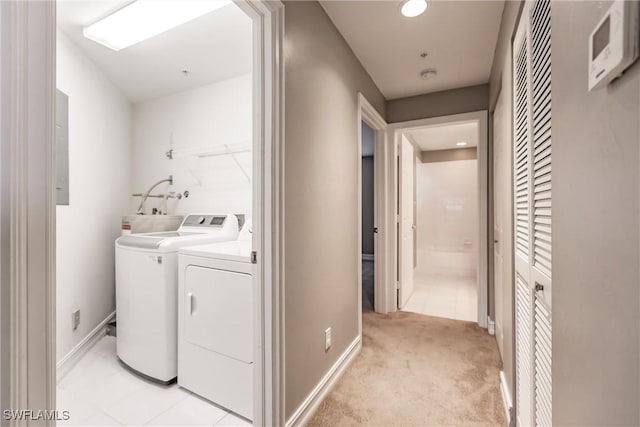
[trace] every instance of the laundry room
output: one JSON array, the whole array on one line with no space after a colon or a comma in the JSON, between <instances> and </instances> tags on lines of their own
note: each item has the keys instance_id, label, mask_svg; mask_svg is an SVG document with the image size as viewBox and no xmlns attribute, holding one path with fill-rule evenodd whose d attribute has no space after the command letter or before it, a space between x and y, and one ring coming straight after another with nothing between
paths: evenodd
<instances>
[{"instance_id":1,"label":"laundry room","mask_svg":"<svg viewBox=\"0 0 640 427\"><path fill-rule=\"evenodd\" d=\"M59 1L57 6L56 95L56 343L58 408L71 411L67 425L193 425L207 420L208 425L252 425L253 288L250 256L254 151L254 43L252 18L238 5L226 0L174 1L95 1ZM217 330L209 326L238 316L238 330ZM193 370L208 365L204 383Z\"/></svg>"}]
</instances>

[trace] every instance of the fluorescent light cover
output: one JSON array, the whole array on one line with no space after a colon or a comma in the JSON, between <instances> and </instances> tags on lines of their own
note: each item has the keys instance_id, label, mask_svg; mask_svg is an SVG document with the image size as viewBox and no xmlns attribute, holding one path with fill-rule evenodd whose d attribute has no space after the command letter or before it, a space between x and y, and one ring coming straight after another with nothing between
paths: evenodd
<instances>
[{"instance_id":1,"label":"fluorescent light cover","mask_svg":"<svg viewBox=\"0 0 640 427\"><path fill-rule=\"evenodd\" d=\"M467 144L467 142L463 141L459 141L461 142L457 142L456 145L459 146L466 146Z\"/></svg>"},{"instance_id":2,"label":"fluorescent light cover","mask_svg":"<svg viewBox=\"0 0 640 427\"><path fill-rule=\"evenodd\" d=\"M116 51L120 50L162 33L213 11L230 3L232 0L137 0L95 23L84 28L83 33L85 37Z\"/></svg>"},{"instance_id":3,"label":"fluorescent light cover","mask_svg":"<svg viewBox=\"0 0 640 427\"><path fill-rule=\"evenodd\" d=\"M426 10L428 5L426 0L405 0L401 5L401 13L406 17L415 17L420 15Z\"/></svg>"}]
</instances>

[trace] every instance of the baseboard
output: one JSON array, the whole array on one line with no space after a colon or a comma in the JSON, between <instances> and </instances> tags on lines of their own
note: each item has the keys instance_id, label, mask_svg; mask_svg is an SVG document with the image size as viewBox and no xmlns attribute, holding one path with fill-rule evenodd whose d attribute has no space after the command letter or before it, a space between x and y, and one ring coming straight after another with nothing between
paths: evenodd
<instances>
[{"instance_id":1,"label":"baseboard","mask_svg":"<svg viewBox=\"0 0 640 427\"><path fill-rule=\"evenodd\" d=\"M56 364L56 375L57 381L60 381L75 365L106 333L106 328L108 324L115 316L116 312L114 311L101 322L84 338L66 355Z\"/></svg>"},{"instance_id":2,"label":"baseboard","mask_svg":"<svg viewBox=\"0 0 640 427\"><path fill-rule=\"evenodd\" d=\"M487 328L489 335L495 336L496 332L495 323L496 322L489 317L488 316L487 321L488 319Z\"/></svg>"},{"instance_id":3,"label":"baseboard","mask_svg":"<svg viewBox=\"0 0 640 427\"><path fill-rule=\"evenodd\" d=\"M507 421L507 426L511 426L511 417L513 406L511 398L511 394L508 387L504 371L500 371L500 388L502 396L504 410L505 412L505 417Z\"/></svg>"},{"instance_id":4,"label":"baseboard","mask_svg":"<svg viewBox=\"0 0 640 427\"><path fill-rule=\"evenodd\" d=\"M362 261L374 261L375 259L375 255L373 254L362 254Z\"/></svg>"},{"instance_id":5,"label":"baseboard","mask_svg":"<svg viewBox=\"0 0 640 427\"><path fill-rule=\"evenodd\" d=\"M321 403L327 395L333 388L338 380L344 373L361 349L361 338L359 335L351 344L307 397L298 408L286 423L286 427L303 427L309 422Z\"/></svg>"}]
</instances>

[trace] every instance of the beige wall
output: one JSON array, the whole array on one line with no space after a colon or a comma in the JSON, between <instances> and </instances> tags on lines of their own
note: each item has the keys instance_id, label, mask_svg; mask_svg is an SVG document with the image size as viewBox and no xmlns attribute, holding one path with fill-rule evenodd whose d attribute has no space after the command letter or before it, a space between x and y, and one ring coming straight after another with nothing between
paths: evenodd
<instances>
[{"instance_id":1,"label":"beige wall","mask_svg":"<svg viewBox=\"0 0 640 427\"><path fill-rule=\"evenodd\" d=\"M640 278L639 269L640 103L640 63L636 63L618 80L605 89L587 92L588 36L607 9L609 2L552 2L553 202L553 425L640 425Z\"/></svg>"},{"instance_id":2,"label":"beige wall","mask_svg":"<svg viewBox=\"0 0 640 427\"><path fill-rule=\"evenodd\" d=\"M504 123L512 123L512 60L511 40L515 32L515 28L522 4L520 1L507 1L504 8L498 40L496 47L490 80L490 105L493 112L498 95L502 97L504 115L499 119ZM503 215L505 219L503 239L504 245L504 258L502 304L502 334L504 338L501 344L503 367L508 387L513 401L515 401L514 353L513 288L513 256L511 242L513 238L512 221L513 213L511 209L512 202L510 196L508 201L503 205L508 206ZM493 179L490 178L490 204L493 204ZM492 233L493 228L493 210L491 210L489 231ZM489 281L490 295L494 295L493 284L493 276ZM489 252L493 261L493 238L491 238ZM493 140L490 139L490 152L493 153ZM493 319L496 313L491 313ZM491 132L492 139L495 132ZM509 153L510 158L513 153ZM490 304L492 309L494 304ZM491 172L490 177L494 176Z\"/></svg>"},{"instance_id":3,"label":"beige wall","mask_svg":"<svg viewBox=\"0 0 640 427\"><path fill-rule=\"evenodd\" d=\"M384 117L385 102L382 95L321 7L317 2L292 2L285 3L285 92L286 96L285 163L285 269L286 415L288 419L358 334L358 312L361 302L357 300L357 165L361 160L358 156L357 94L360 90ZM324 330L332 327L332 349L324 353Z\"/></svg>"},{"instance_id":4,"label":"beige wall","mask_svg":"<svg viewBox=\"0 0 640 427\"><path fill-rule=\"evenodd\" d=\"M468 148L425 151L420 152L419 158L421 163L445 162L463 160L473 160L477 159L477 147L470 147Z\"/></svg>"},{"instance_id":5,"label":"beige wall","mask_svg":"<svg viewBox=\"0 0 640 427\"><path fill-rule=\"evenodd\" d=\"M397 99L387 101L386 105L387 113L387 122L393 123L419 119L486 110L488 109L489 89L489 85L485 84L484 85L472 86Z\"/></svg>"}]
</instances>

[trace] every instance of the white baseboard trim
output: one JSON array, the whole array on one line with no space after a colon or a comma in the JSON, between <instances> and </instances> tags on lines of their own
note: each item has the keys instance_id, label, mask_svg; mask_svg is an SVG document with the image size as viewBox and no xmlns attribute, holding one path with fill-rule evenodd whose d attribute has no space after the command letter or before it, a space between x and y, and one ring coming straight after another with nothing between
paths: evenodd
<instances>
[{"instance_id":1,"label":"white baseboard trim","mask_svg":"<svg viewBox=\"0 0 640 427\"><path fill-rule=\"evenodd\" d=\"M341 377L360 351L361 347L361 338L359 335L350 345L302 403L286 423L286 427L304 427L310 420L324 399L333 388L340 377Z\"/></svg>"},{"instance_id":2,"label":"white baseboard trim","mask_svg":"<svg viewBox=\"0 0 640 427\"><path fill-rule=\"evenodd\" d=\"M375 255L373 254L362 254L362 260L365 261L374 261L375 259Z\"/></svg>"},{"instance_id":3,"label":"white baseboard trim","mask_svg":"<svg viewBox=\"0 0 640 427\"><path fill-rule=\"evenodd\" d=\"M504 371L500 371L500 387L503 403L505 413L505 417L507 421L507 426L511 426L511 415L513 406L511 398L511 394L508 387Z\"/></svg>"},{"instance_id":4,"label":"white baseboard trim","mask_svg":"<svg viewBox=\"0 0 640 427\"><path fill-rule=\"evenodd\" d=\"M114 311L102 321L65 356L56 364L56 380L60 381L75 365L106 333L106 328L108 324L115 316L116 312Z\"/></svg>"},{"instance_id":5,"label":"white baseboard trim","mask_svg":"<svg viewBox=\"0 0 640 427\"><path fill-rule=\"evenodd\" d=\"M489 335L495 336L496 332L495 321L488 317L487 320L488 318L487 328Z\"/></svg>"}]
</instances>

